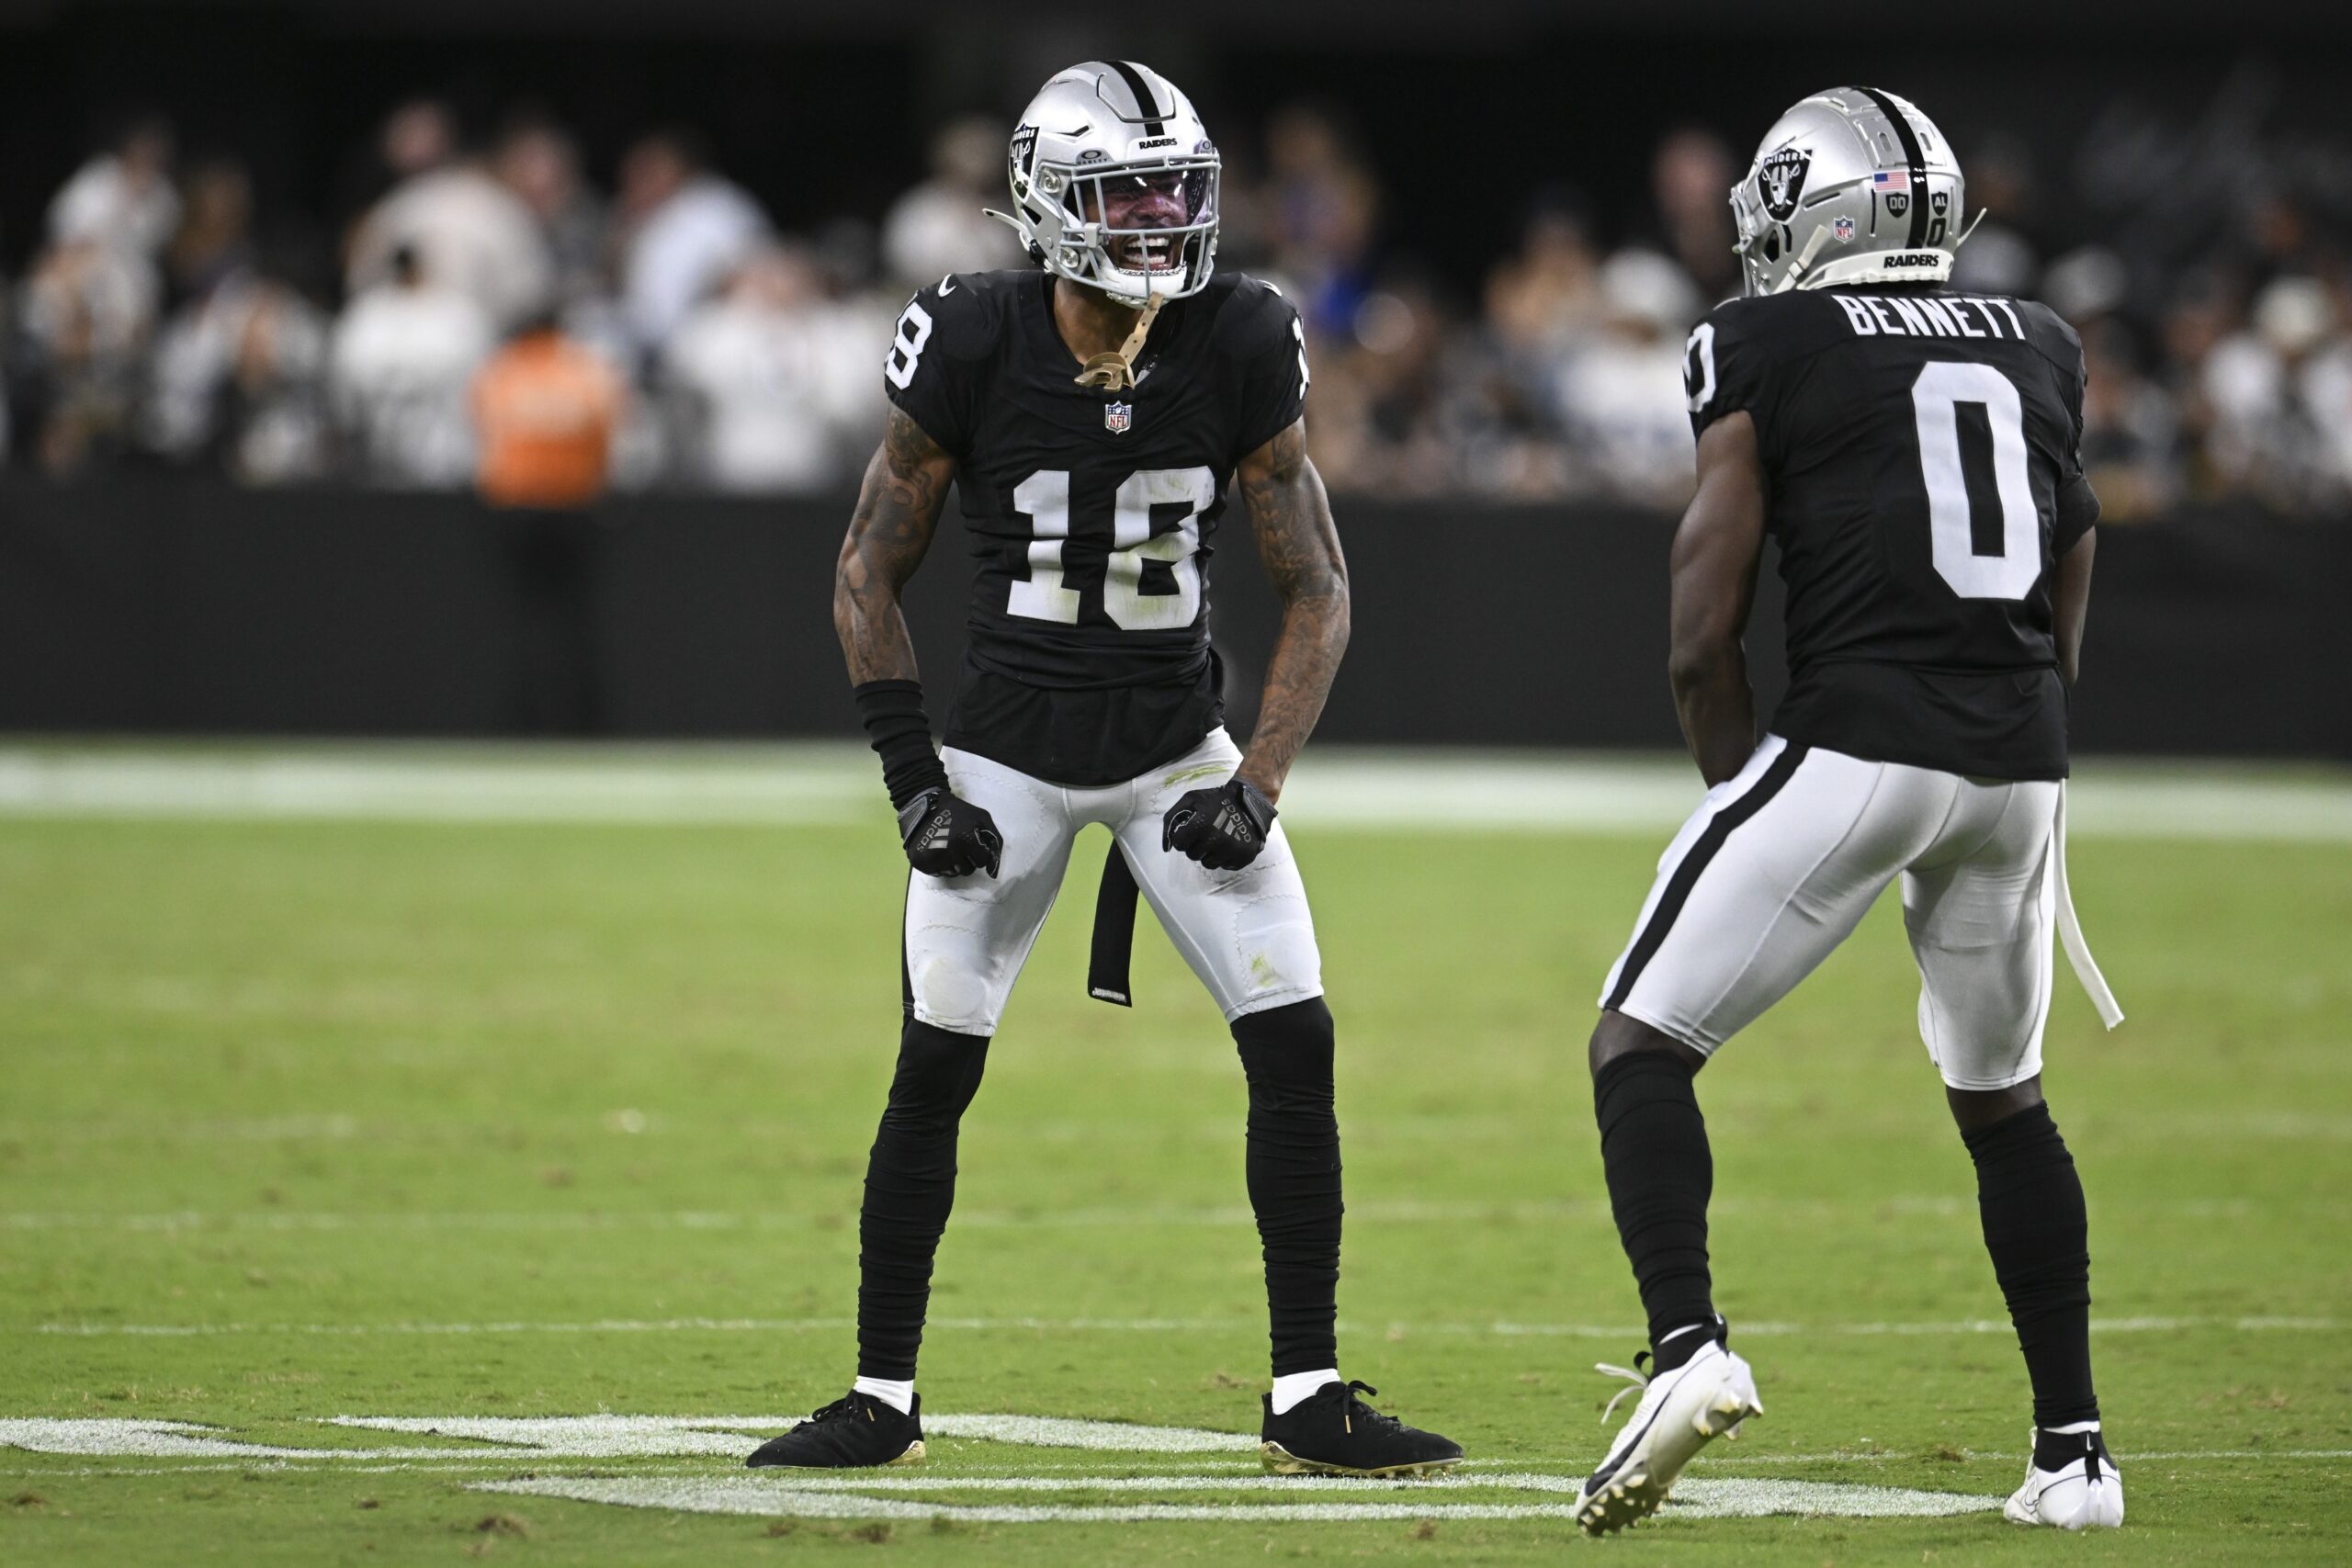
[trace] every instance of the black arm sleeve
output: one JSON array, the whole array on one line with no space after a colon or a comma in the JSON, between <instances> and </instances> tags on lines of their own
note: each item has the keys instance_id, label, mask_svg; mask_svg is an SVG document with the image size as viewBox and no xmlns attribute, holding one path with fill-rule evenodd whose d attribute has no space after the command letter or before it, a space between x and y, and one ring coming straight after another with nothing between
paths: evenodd
<instances>
[{"instance_id":1,"label":"black arm sleeve","mask_svg":"<svg viewBox=\"0 0 2352 1568\"><path fill-rule=\"evenodd\" d=\"M934 749L919 681L882 680L855 685L853 695L873 747L883 761L886 785L894 807L901 808L927 789L947 787L947 774Z\"/></svg>"}]
</instances>

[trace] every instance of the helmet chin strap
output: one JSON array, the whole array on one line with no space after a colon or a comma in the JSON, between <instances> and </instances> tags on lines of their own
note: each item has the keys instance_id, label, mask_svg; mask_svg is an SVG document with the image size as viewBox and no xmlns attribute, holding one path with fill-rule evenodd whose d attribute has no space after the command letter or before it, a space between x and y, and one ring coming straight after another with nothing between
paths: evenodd
<instances>
[{"instance_id":1,"label":"helmet chin strap","mask_svg":"<svg viewBox=\"0 0 2352 1568\"><path fill-rule=\"evenodd\" d=\"M1804 288L1802 280L1819 253L1830 238L1830 231L1825 225L1815 228L1784 278L1781 290Z\"/></svg>"},{"instance_id":2,"label":"helmet chin strap","mask_svg":"<svg viewBox=\"0 0 2352 1568\"><path fill-rule=\"evenodd\" d=\"M1148 298L1130 333L1118 349L1091 355L1076 379L1078 385L1116 391L1134 386L1133 362L1142 349L1155 318L1166 297L1156 293Z\"/></svg>"}]
</instances>

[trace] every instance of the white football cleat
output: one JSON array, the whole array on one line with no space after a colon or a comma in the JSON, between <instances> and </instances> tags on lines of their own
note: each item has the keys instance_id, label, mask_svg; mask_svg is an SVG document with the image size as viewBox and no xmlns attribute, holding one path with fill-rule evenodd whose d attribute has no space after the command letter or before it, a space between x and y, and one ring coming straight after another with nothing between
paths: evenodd
<instances>
[{"instance_id":1,"label":"white football cleat","mask_svg":"<svg viewBox=\"0 0 2352 1568\"><path fill-rule=\"evenodd\" d=\"M2098 1432L2045 1434L2037 1429L2032 1434L2034 1448L2024 1483L2007 1502L2003 1516L2014 1524L2071 1529L2120 1527L2125 1516L2121 1481Z\"/></svg>"},{"instance_id":2,"label":"white football cleat","mask_svg":"<svg viewBox=\"0 0 2352 1568\"><path fill-rule=\"evenodd\" d=\"M1684 1366L1646 1378L1637 1371L1600 1363L1599 1371L1630 1378L1643 1397L1600 1466L1581 1485L1574 1516L1587 1534L1601 1536L1631 1525L1657 1511L1690 1460L1714 1437L1734 1436L1742 1421L1763 1413L1749 1365L1718 1340L1710 1340Z\"/></svg>"}]
</instances>

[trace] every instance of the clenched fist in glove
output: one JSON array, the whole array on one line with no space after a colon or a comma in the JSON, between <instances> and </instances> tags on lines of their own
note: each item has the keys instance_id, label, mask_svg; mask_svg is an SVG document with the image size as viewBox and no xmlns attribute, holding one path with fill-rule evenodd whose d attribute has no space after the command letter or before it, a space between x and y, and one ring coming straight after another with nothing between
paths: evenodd
<instances>
[{"instance_id":1,"label":"clenched fist in glove","mask_svg":"<svg viewBox=\"0 0 2352 1568\"><path fill-rule=\"evenodd\" d=\"M914 870L939 878L967 877L984 868L991 878L999 876L1002 850L1001 837L989 812L941 787L933 787L913 797L898 814L905 852Z\"/></svg>"},{"instance_id":2,"label":"clenched fist in glove","mask_svg":"<svg viewBox=\"0 0 2352 1568\"><path fill-rule=\"evenodd\" d=\"M1220 786L1192 791L1182 796L1163 818L1163 850L1181 852L1210 870L1237 870L1247 866L1261 852L1277 813L1274 804L1258 789L1238 776Z\"/></svg>"}]
</instances>

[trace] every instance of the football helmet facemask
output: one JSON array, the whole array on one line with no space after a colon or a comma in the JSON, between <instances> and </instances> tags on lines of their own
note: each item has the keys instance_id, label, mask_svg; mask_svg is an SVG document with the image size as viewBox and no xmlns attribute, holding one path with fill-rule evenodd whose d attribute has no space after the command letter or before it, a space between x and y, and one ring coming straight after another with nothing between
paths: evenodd
<instances>
[{"instance_id":1,"label":"football helmet facemask","mask_svg":"<svg viewBox=\"0 0 2352 1568\"><path fill-rule=\"evenodd\" d=\"M1211 278L1217 237L1220 158L1188 98L1162 75L1130 62L1089 62L1054 75L1023 111L1010 143L1009 177L1012 212L988 212L1019 231L1032 257L1059 277L1098 289L1131 308L1197 293Z\"/></svg>"},{"instance_id":2,"label":"football helmet facemask","mask_svg":"<svg viewBox=\"0 0 2352 1568\"><path fill-rule=\"evenodd\" d=\"M1845 85L1813 95L1789 109L1767 132L1747 173L1730 192L1747 295L1861 283L1941 283L1951 276L1954 254L1967 235L1960 227L1965 192L1961 170L1939 130L1909 101L1874 89Z\"/></svg>"}]
</instances>

